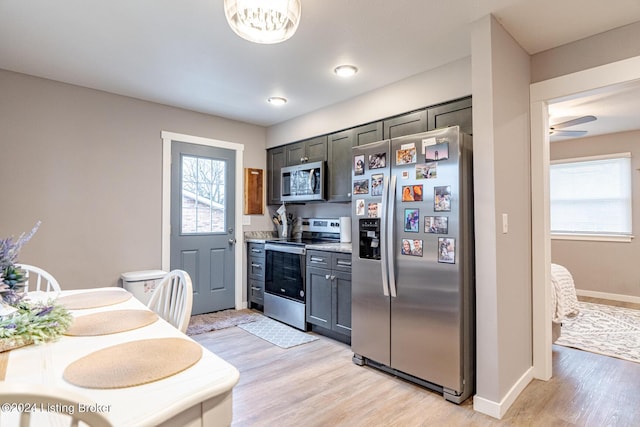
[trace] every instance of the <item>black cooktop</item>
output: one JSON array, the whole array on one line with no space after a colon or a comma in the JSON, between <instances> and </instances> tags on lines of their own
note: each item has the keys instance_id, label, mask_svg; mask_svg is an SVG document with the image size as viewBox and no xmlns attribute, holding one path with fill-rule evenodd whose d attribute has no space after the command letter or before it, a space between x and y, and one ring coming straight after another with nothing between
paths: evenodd
<instances>
[{"instance_id":1,"label":"black cooktop","mask_svg":"<svg viewBox=\"0 0 640 427\"><path fill-rule=\"evenodd\" d=\"M331 243L337 243L340 241L339 236L334 233L303 233L302 237L296 239L278 238L274 239L266 240L266 243L271 243L292 245L303 246L310 244Z\"/></svg>"},{"instance_id":2,"label":"black cooktop","mask_svg":"<svg viewBox=\"0 0 640 427\"><path fill-rule=\"evenodd\" d=\"M291 239L281 238L283 239L276 239L266 240L266 243L271 243L293 245L304 246L309 244L332 243L338 243L339 239L314 238L309 238Z\"/></svg>"}]
</instances>

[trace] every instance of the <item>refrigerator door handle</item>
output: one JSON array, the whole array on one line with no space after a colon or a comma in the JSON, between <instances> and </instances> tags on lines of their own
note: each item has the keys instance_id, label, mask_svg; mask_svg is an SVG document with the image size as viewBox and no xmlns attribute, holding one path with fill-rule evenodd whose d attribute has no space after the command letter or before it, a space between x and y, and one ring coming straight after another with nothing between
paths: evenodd
<instances>
[{"instance_id":1,"label":"refrigerator door handle","mask_svg":"<svg viewBox=\"0 0 640 427\"><path fill-rule=\"evenodd\" d=\"M396 175L392 175L390 183L388 208L387 212L386 241L385 245L387 248L386 253L387 257L386 261L388 272L388 285L390 292L392 298L397 296L394 265L395 257L394 232L396 189Z\"/></svg>"},{"instance_id":2,"label":"refrigerator door handle","mask_svg":"<svg viewBox=\"0 0 640 427\"><path fill-rule=\"evenodd\" d=\"M388 250L386 241L386 235L388 211L387 212L389 187L389 177L385 176L383 180L382 202L381 211L380 228L381 226L380 235L381 266L382 268L382 284L384 296L389 296L388 269L387 268L387 254Z\"/></svg>"}]
</instances>

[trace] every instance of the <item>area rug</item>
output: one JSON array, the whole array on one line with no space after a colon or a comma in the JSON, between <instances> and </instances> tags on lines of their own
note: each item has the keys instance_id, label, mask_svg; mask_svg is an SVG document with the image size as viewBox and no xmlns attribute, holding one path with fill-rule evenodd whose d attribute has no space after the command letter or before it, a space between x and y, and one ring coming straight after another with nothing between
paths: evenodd
<instances>
[{"instance_id":1,"label":"area rug","mask_svg":"<svg viewBox=\"0 0 640 427\"><path fill-rule=\"evenodd\" d=\"M640 310L636 310L613 306L591 303L579 302L580 310L579 314L572 318L566 318L562 320L561 335L556 344L614 357L634 362L640 363Z\"/></svg>"},{"instance_id":2,"label":"area rug","mask_svg":"<svg viewBox=\"0 0 640 427\"><path fill-rule=\"evenodd\" d=\"M231 309L211 313L196 315L191 317L186 333L190 336L227 328L259 320L265 317L254 311L248 309L238 310Z\"/></svg>"},{"instance_id":3,"label":"area rug","mask_svg":"<svg viewBox=\"0 0 640 427\"><path fill-rule=\"evenodd\" d=\"M318 338L311 335L290 327L279 322L263 316L262 320L237 326L256 336L282 348L289 348L317 340Z\"/></svg>"}]
</instances>

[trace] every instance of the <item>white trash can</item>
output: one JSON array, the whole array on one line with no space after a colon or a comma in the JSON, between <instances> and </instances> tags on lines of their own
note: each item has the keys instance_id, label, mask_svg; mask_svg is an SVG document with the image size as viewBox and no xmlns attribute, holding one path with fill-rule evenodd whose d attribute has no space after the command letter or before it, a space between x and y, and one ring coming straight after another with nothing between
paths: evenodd
<instances>
[{"instance_id":1,"label":"white trash can","mask_svg":"<svg viewBox=\"0 0 640 427\"><path fill-rule=\"evenodd\" d=\"M144 304L147 305L156 286L168 272L161 270L146 270L142 271L136 271L123 273L121 276L123 288L131 293L135 297Z\"/></svg>"}]
</instances>

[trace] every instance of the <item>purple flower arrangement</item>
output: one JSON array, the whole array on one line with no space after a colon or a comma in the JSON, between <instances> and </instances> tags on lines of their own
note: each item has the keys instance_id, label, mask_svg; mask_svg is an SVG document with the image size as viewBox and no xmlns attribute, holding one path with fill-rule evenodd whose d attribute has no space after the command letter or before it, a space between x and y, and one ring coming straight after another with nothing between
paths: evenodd
<instances>
[{"instance_id":1,"label":"purple flower arrangement","mask_svg":"<svg viewBox=\"0 0 640 427\"><path fill-rule=\"evenodd\" d=\"M0 239L0 291L3 295L3 299L12 305L19 301L18 291L22 288L22 283L26 280L25 273L20 269L16 267L17 258L21 248L31 239L38 229L41 223L39 220L28 234L23 233L14 241L13 236L5 239Z\"/></svg>"},{"instance_id":2,"label":"purple flower arrangement","mask_svg":"<svg viewBox=\"0 0 640 427\"><path fill-rule=\"evenodd\" d=\"M70 313L62 306L51 300L45 303L41 302L34 303L29 300L22 291L26 279L24 271L16 267L18 254L23 245L31 239L40 225L39 221L28 234L21 234L16 240L12 237L5 239L0 239L0 309L0 352L21 346L33 343L37 344L55 339L66 331L73 319Z\"/></svg>"}]
</instances>

